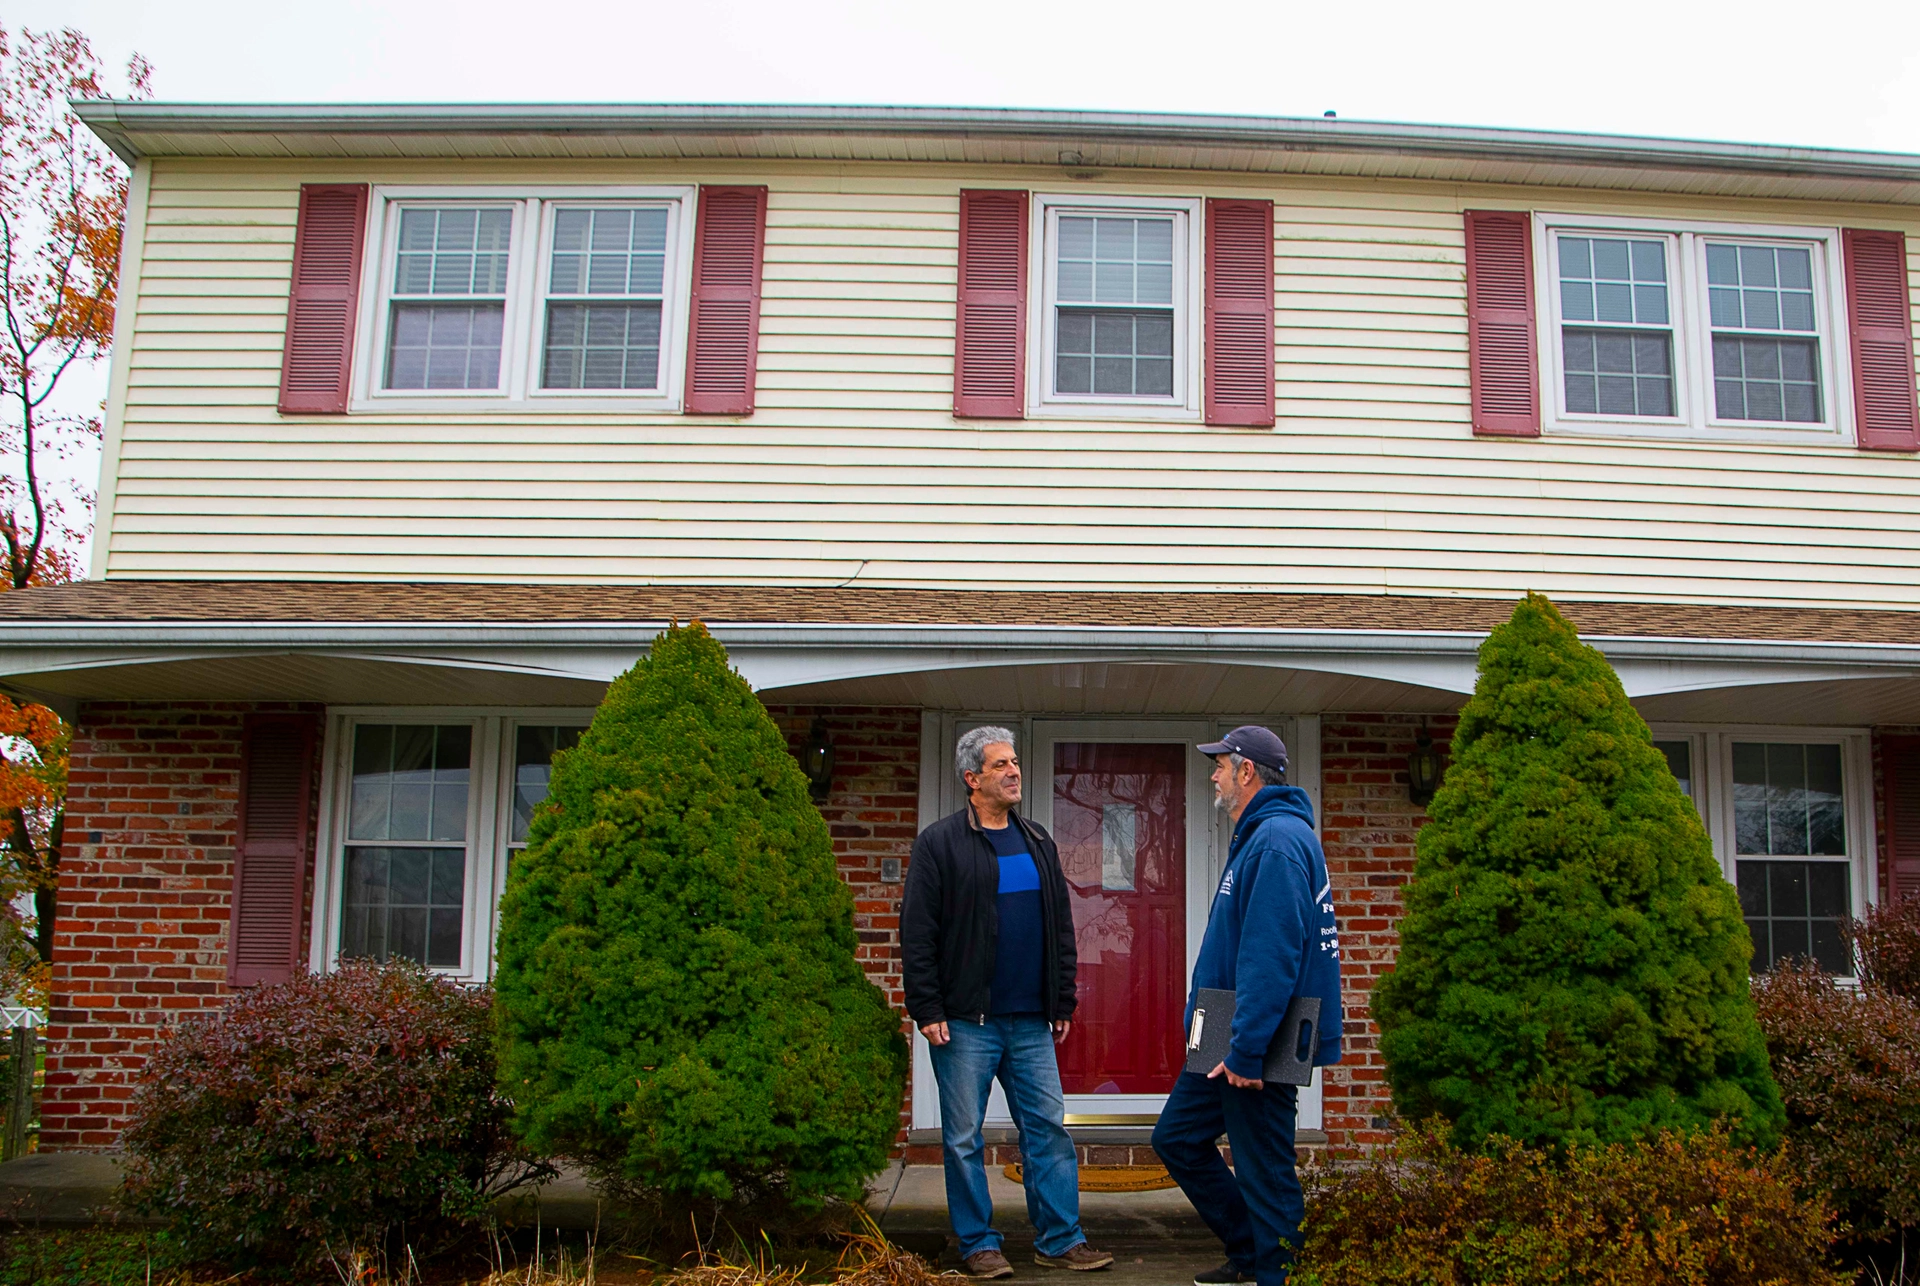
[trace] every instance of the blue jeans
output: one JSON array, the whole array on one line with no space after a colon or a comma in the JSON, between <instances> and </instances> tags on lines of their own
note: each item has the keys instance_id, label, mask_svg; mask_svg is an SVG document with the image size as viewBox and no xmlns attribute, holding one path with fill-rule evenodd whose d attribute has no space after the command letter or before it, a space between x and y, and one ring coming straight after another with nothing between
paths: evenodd
<instances>
[{"instance_id":1,"label":"blue jeans","mask_svg":"<svg viewBox=\"0 0 1920 1286\"><path fill-rule=\"evenodd\" d=\"M1295 1139L1297 1087L1269 1082L1262 1090L1233 1088L1223 1076L1212 1080L1198 1073L1181 1072L1155 1127L1151 1143L1195 1208L1224 1245L1230 1261L1244 1273L1251 1273L1259 1286L1284 1286L1301 1240L1299 1227L1304 1214L1303 1196L1296 1169ZM1217 1139L1226 1132L1235 1163L1231 1171L1219 1153Z\"/></svg>"},{"instance_id":2,"label":"blue jeans","mask_svg":"<svg viewBox=\"0 0 1920 1286\"><path fill-rule=\"evenodd\" d=\"M1064 1126L1064 1102L1050 1023L1037 1017L988 1018L985 1023L950 1020L948 1044L929 1047L939 1091L942 1125L944 1174L949 1213L962 1257L1002 1246L1000 1234L991 1227L992 1208L984 1162L983 1126L993 1079L1001 1080L1019 1137L1027 1210L1037 1234L1036 1250L1053 1257L1086 1240L1079 1224L1077 1154Z\"/></svg>"}]
</instances>

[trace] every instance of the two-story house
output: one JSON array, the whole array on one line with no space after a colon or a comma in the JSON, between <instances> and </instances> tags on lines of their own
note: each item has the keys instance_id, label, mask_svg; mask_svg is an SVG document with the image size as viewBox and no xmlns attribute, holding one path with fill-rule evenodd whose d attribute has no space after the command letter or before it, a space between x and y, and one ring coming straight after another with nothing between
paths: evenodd
<instances>
[{"instance_id":1,"label":"two-story house","mask_svg":"<svg viewBox=\"0 0 1920 1286\"><path fill-rule=\"evenodd\" d=\"M954 739L987 719L1020 730L1030 812L1061 838L1081 933L1081 1020L1063 1054L1070 1122L1091 1142L1141 1141L1179 1059L1178 1005L1225 847L1194 742L1255 719L1286 737L1294 779L1316 797L1345 934L1351 1053L1307 1098L1306 1117L1338 1145L1376 1140L1384 1096L1365 998L1385 967L1420 816L1407 763L1446 741L1485 633L1525 590L1546 591L1611 658L1703 815L1754 933L1757 966L1804 953L1846 973L1837 921L1880 897L1920 894L1920 493L1909 235L1920 232L1920 157L1478 129L1062 112L740 107L225 107L96 102L77 110L133 167L92 581L0 595L0 672L9 691L53 704L77 724L61 881L44 1146L110 1147L153 1033L244 986L362 954L408 956L466 980L488 977L498 895L555 751L578 735L603 690L668 620L702 619L814 764L872 976L897 996L896 910L913 835L958 802ZM908 1113L919 1130L938 1121L922 1051Z\"/></svg>"}]
</instances>

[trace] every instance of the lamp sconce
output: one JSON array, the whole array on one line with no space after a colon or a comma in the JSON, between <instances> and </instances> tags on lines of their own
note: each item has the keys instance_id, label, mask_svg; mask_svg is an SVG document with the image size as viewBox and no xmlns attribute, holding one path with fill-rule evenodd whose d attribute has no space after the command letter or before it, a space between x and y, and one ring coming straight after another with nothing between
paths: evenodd
<instances>
[{"instance_id":1,"label":"lamp sconce","mask_svg":"<svg viewBox=\"0 0 1920 1286\"><path fill-rule=\"evenodd\" d=\"M815 802L826 802L831 792L835 756L835 750L823 720L816 718L812 723L806 744L801 753L801 767L809 785L810 795Z\"/></svg>"},{"instance_id":2,"label":"lamp sconce","mask_svg":"<svg viewBox=\"0 0 1920 1286\"><path fill-rule=\"evenodd\" d=\"M1444 760L1426 729L1422 729L1416 736L1416 746L1407 759L1410 801L1417 807L1425 808L1432 800L1443 779L1445 768Z\"/></svg>"}]
</instances>

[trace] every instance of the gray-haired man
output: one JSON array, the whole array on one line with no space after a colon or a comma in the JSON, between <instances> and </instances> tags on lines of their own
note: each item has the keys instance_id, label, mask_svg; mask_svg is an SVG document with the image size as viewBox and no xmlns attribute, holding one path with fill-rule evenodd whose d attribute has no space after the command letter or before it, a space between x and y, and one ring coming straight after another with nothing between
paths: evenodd
<instances>
[{"instance_id":1,"label":"gray-haired man","mask_svg":"<svg viewBox=\"0 0 1920 1286\"><path fill-rule=\"evenodd\" d=\"M1017 815L1022 779L1011 730L982 726L961 736L955 764L969 797L965 808L923 830L913 848L900 923L907 1010L929 1042L940 1099L948 1212L969 1274L987 1279L1012 1275L999 1234L992 1228L982 1132L992 1081L1001 1080L1019 1136L1027 1207L1036 1232L1036 1264L1083 1271L1111 1265L1112 1256L1089 1247L1079 1222L1077 1159L1064 1125L1064 1102L1054 1045L1067 1038L1074 1010L1077 961L1071 903L1056 847L1045 829Z\"/></svg>"}]
</instances>

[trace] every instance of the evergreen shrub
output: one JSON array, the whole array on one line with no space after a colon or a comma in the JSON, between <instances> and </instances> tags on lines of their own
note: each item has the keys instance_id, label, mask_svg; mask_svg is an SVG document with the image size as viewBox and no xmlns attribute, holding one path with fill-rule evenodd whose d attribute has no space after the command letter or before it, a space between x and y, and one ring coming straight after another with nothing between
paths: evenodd
<instances>
[{"instance_id":1,"label":"evergreen shrub","mask_svg":"<svg viewBox=\"0 0 1920 1286\"><path fill-rule=\"evenodd\" d=\"M392 1261L432 1253L460 1230L485 1220L493 1196L551 1171L518 1153L508 1127L509 1106L496 1095L489 993L439 978L408 962L349 961L331 973L248 990L210 1018L190 1020L164 1033L139 1078L123 1143L127 1151L123 1197L136 1211L165 1217L183 1254L274 1266L307 1266L359 1252Z\"/></svg>"},{"instance_id":2,"label":"evergreen shrub","mask_svg":"<svg viewBox=\"0 0 1920 1286\"><path fill-rule=\"evenodd\" d=\"M500 1072L522 1139L540 1154L573 1157L614 1194L647 1207L755 1205L818 1209L829 1197L858 1198L866 1179L884 1167L897 1129L907 1056L899 1019L860 968L850 892L837 873L828 832L781 733L709 633L697 623L660 634L648 655L614 682L577 747L555 757L548 800L534 815L528 848L515 859L502 903L497 955Z\"/></svg>"},{"instance_id":3,"label":"evergreen shrub","mask_svg":"<svg viewBox=\"0 0 1920 1286\"><path fill-rule=\"evenodd\" d=\"M1748 989L1751 944L1735 891L1722 875L1704 829L1604 656L1584 644L1546 598L1530 594L1481 646L1477 686L1460 719L1449 768L1419 835L1395 968L1374 988L1373 1005L1396 1107L1409 1120L1437 1115L1451 1123L1453 1142L1470 1149L1499 1134L1533 1145L1600 1144L1723 1124L1736 1141L1766 1146L1777 1141L1784 1117Z\"/></svg>"},{"instance_id":4,"label":"evergreen shrub","mask_svg":"<svg viewBox=\"0 0 1920 1286\"><path fill-rule=\"evenodd\" d=\"M1797 1193L1792 1168L1781 1155L1739 1148L1720 1130L1687 1135L1671 1134L1596 1148L1530 1149L1496 1135L1480 1153L1455 1149L1440 1132L1414 1129L1393 1148L1336 1171L1309 1173L1305 1243L1292 1282L1306 1286L1844 1286L1852 1278L1827 1264L1834 1237L1824 1202Z\"/></svg>"}]
</instances>

